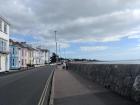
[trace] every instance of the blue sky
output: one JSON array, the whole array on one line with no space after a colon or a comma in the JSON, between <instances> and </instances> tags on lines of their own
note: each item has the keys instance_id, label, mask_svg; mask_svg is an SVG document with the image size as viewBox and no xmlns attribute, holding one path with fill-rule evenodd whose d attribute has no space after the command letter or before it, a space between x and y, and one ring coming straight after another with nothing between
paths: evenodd
<instances>
[{"instance_id":1,"label":"blue sky","mask_svg":"<svg viewBox=\"0 0 140 105\"><path fill-rule=\"evenodd\" d=\"M124 60L139 59L140 57L140 47L138 46L140 42L138 39L132 39L124 38L119 41L111 42L98 42L82 43L73 43L69 46L72 46L66 49L66 50L71 53L72 53L73 56L72 56L74 59L75 55L79 58L86 58L90 59L95 58L93 59L109 60ZM88 49L83 51L79 48L83 46L89 46L95 48L93 47L100 46L98 47L102 46L106 46L106 48L100 49L101 48L97 49L89 50L88 52ZM71 55L67 54L67 56L71 57ZM74 52L71 52L72 51Z\"/></svg>"},{"instance_id":2,"label":"blue sky","mask_svg":"<svg viewBox=\"0 0 140 105\"><path fill-rule=\"evenodd\" d=\"M37 46L41 46L48 49L53 52L55 51L54 32L57 29L57 40L61 47L61 55L70 58L83 58L105 60L119 60L136 59L140 59L140 4L140 0L107 0L106 2L102 2L105 0L85 0L81 2L81 0L39 0L35 2L32 0L10 0L6 1L0 0L0 11L1 15L7 19L11 23L10 32L11 33L10 37L15 40L20 41L25 41L29 43ZM7 8L4 8L6 4Z\"/></svg>"},{"instance_id":3,"label":"blue sky","mask_svg":"<svg viewBox=\"0 0 140 105\"><path fill-rule=\"evenodd\" d=\"M69 43L69 46L63 46L63 44L61 48L61 43L59 43L60 45L60 49L58 49L58 52L60 56L70 58L84 58L91 59L108 60L125 60L140 59L140 40L136 38L122 38L122 39L118 41L108 42L77 42L73 42ZM16 35L11 35L10 38L11 38L18 41L26 41L28 43L32 43L39 42L39 40L35 38L31 35L22 35L14 34ZM49 49L53 52L55 52L55 46L52 46L54 47ZM87 47L88 45L89 49L82 50L81 46L82 47ZM90 47L95 49L88 50L91 48ZM101 48L99 47L103 46L105 47ZM95 48L98 46L99 48ZM52 43L54 43L53 41Z\"/></svg>"},{"instance_id":4,"label":"blue sky","mask_svg":"<svg viewBox=\"0 0 140 105\"><path fill-rule=\"evenodd\" d=\"M17 34L13 34L9 36L11 37L9 38L16 40L16 41L25 42L29 42L27 43L31 42L35 42L39 40L35 39L33 39L35 38L30 35L23 35Z\"/></svg>"}]
</instances>

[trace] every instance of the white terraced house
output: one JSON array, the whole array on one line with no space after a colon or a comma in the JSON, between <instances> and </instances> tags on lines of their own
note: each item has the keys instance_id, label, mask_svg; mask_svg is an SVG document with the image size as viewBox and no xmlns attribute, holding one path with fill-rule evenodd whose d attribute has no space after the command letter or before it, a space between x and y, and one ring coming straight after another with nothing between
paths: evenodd
<instances>
[{"instance_id":1,"label":"white terraced house","mask_svg":"<svg viewBox=\"0 0 140 105\"><path fill-rule=\"evenodd\" d=\"M4 18L0 17L0 72L3 72L9 70L9 27L10 25Z\"/></svg>"}]
</instances>

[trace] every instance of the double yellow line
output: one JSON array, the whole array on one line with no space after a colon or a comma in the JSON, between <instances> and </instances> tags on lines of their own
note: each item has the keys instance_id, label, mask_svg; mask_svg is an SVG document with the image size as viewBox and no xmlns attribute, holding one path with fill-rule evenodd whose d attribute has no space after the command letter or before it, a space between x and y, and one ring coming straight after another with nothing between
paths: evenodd
<instances>
[{"instance_id":1,"label":"double yellow line","mask_svg":"<svg viewBox=\"0 0 140 105\"><path fill-rule=\"evenodd\" d=\"M45 100L46 96L49 86L50 83L54 72L54 70L53 70L50 75L47 81L46 82L45 86L40 99L38 105L44 105Z\"/></svg>"}]
</instances>

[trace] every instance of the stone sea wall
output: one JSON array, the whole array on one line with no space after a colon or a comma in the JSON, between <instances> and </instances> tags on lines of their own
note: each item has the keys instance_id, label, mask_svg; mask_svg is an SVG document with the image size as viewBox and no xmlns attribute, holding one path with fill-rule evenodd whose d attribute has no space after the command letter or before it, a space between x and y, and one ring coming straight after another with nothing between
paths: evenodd
<instances>
[{"instance_id":1,"label":"stone sea wall","mask_svg":"<svg viewBox=\"0 0 140 105\"><path fill-rule=\"evenodd\" d=\"M140 101L140 65L138 64L93 64L75 63L68 63L68 70L71 70L77 73L86 78L96 82L113 91L123 96L125 96L129 98L133 99L138 102Z\"/></svg>"}]
</instances>

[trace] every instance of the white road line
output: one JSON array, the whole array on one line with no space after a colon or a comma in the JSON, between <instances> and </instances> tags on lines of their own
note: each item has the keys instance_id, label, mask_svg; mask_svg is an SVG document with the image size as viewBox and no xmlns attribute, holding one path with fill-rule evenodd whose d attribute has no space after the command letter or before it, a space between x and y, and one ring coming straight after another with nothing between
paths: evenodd
<instances>
[{"instance_id":1,"label":"white road line","mask_svg":"<svg viewBox=\"0 0 140 105\"><path fill-rule=\"evenodd\" d=\"M54 73L53 76L54 74L52 81L52 86L50 99L49 105L54 105L54 91L55 79L55 71Z\"/></svg>"},{"instance_id":2,"label":"white road line","mask_svg":"<svg viewBox=\"0 0 140 105\"><path fill-rule=\"evenodd\" d=\"M49 83L53 75L53 70L49 77L47 81L46 82L45 86L40 99L38 105L43 105L45 100L46 94L48 89Z\"/></svg>"}]
</instances>

